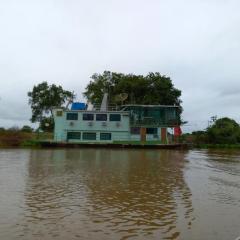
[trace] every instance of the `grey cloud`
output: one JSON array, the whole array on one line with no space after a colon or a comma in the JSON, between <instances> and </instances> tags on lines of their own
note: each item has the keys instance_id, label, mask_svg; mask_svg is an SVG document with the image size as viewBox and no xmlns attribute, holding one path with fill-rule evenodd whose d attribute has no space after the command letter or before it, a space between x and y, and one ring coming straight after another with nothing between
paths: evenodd
<instances>
[{"instance_id":1,"label":"grey cloud","mask_svg":"<svg viewBox=\"0 0 240 240\"><path fill-rule=\"evenodd\" d=\"M184 118L189 121L189 129L203 128L211 115L227 115L238 118L238 110L236 104L236 98L231 99L230 95L237 95L236 89L240 89L239 77L240 35L239 29L240 19L239 11L240 2L236 0L168 0L124 0L120 1L108 0L91 0L87 1L67 0L18 1L10 0L0 2L0 27L1 31L0 46L0 108L0 125L25 124L30 118L30 109L27 103L27 91L31 89L33 85L45 80L59 84L70 90L74 90L78 94L79 99L83 99L81 95L92 73L108 70L128 73L145 74L151 71L158 71L172 78L176 86L182 90L183 96ZM234 107L228 107L232 100Z\"/></svg>"},{"instance_id":2,"label":"grey cloud","mask_svg":"<svg viewBox=\"0 0 240 240\"><path fill-rule=\"evenodd\" d=\"M228 96L232 96L236 95L238 95L236 96L240 98L240 87L235 88L231 87L224 89L220 94L220 96L224 97Z\"/></svg>"}]
</instances>

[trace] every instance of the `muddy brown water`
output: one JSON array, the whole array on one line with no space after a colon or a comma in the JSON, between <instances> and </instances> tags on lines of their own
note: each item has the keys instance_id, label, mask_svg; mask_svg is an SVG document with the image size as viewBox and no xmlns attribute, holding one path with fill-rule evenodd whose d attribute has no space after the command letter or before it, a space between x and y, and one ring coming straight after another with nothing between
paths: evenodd
<instances>
[{"instance_id":1,"label":"muddy brown water","mask_svg":"<svg viewBox=\"0 0 240 240\"><path fill-rule=\"evenodd\" d=\"M207 150L197 151L147 150L71 149L37 150L17 149L1 149L0 154L0 240L51 239L97 239L153 239L228 240L233 240L240 236L240 151L211 151Z\"/></svg>"}]
</instances>

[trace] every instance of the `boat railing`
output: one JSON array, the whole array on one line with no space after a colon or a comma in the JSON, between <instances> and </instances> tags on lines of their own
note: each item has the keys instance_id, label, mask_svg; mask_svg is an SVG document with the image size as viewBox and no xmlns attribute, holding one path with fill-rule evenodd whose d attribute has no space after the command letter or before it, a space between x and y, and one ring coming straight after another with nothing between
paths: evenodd
<instances>
[{"instance_id":1,"label":"boat railing","mask_svg":"<svg viewBox=\"0 0 240 240\"><path fill-rule=\"evenodd\" d=\"M117 105L108 105L107 107L107 111L122 111L121 106ZM90 110L99 111L101 110L101 105L93 105L93 108Z\"/></svg>"}]
</instances>

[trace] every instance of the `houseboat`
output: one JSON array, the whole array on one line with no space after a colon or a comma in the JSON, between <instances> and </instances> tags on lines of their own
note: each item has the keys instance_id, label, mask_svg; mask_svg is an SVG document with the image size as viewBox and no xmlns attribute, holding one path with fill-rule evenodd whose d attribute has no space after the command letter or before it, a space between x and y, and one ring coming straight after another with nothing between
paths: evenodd
<instances>
[{"instance_id":1,"label":"houseboat","mask_svg":"<svg viewBox=\"0 0 240 240\"><path fill-rule=\"evenodd\" d=\"M159 105L135 105L137 104L124 105L110 108L107 103L107 97L104 96L101 106L98 108L82 103L73 103L71 109L57 108L54 111L54 120L55 124L54 133L54 142L61 143L109 143L107 144L116 143L165 143L163 144L171 143L167 134L175 128L179 128L180 117L179 116L179 107L175 106Z\"/></svg>"}]
</instances>

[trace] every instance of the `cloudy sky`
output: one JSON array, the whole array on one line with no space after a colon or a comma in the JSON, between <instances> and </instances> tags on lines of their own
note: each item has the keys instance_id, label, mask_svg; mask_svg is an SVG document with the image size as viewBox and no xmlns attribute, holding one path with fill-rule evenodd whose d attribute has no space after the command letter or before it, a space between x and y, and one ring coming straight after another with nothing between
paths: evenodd
<instances>
[{"instance_id":1,"label":"cloudy sky","mask_svg":"<svg viewBox=\"0 0 240 240\"><path fill-rule=\"evenodd\" d=\"M204 128L211 116L228 116L240 121L240 13L240 0L90 0L85 1L81 0L0 0L0 126L9 127L16 125L21 126L29 123L31 112L28 104L27 93L33 86L45 80L51 83L59 84L69 90L74 90L78 95L78 100L83 100L81 94L93 73L100 73L106 70L127 73L146 74L152 70L171 77L176 87L182 90L182 96L184 111L184 119L190 123L185 127L186 131Z\"/></svg>"}]
</instances>

